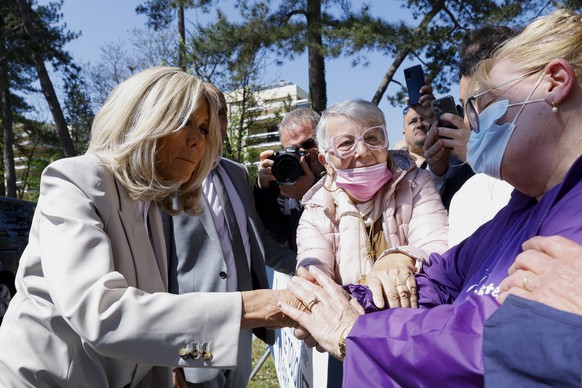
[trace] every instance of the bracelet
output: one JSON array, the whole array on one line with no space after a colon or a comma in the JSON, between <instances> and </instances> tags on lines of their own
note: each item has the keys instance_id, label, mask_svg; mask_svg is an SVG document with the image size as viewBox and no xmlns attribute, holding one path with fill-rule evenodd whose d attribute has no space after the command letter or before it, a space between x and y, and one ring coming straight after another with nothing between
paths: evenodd
<instances>
[{"instance_id":1,"label":"bracelet","mask_svg":"<svg viewBox=\"0 0 582 388\"><path fill-rule=\"evenodd\" d=\"M345 357L346 351L345 346L346 348L346 338L349 333L353 327L353 324L344 328L344 329L340 335L338 342L340 360L343 361Z\"/></svg>"}]
</instances>

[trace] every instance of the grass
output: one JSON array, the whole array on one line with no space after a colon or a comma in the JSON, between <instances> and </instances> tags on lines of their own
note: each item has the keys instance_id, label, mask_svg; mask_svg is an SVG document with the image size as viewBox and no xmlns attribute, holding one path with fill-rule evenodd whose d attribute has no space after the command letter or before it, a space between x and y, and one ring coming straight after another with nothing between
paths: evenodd
<instances>
[{"instance_id":1,"label":"grass","mask_svg":"<svg viewBox=\"0 0 582 388\"><path fill-rule=\"evenodd\" d=\"M252 380L249 381L248 388L280 388L275 367L272 356L269 353L268 357ZM254 369L266 351L266 345L260 340L256 338L253 338L252 345L252 361L253 367Z\"/></svg>"}]
</instances>

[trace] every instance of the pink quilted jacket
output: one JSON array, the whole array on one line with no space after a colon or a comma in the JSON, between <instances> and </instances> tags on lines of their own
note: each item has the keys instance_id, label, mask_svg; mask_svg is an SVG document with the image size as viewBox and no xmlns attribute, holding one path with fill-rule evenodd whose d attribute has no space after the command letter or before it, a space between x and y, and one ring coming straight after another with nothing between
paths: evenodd
<instances>
[{"instance_id":1,"label":"pink quilted jacket","mask_svg":"<svg viewBox=\"0 0 582 388\"><path fill-rule=\"evenodd\" d=\"M393 179L386 184L391 186L384 197L383 222L383 230L390 248L385 253L402 252L417 260L417 263L427 262L430 253L435 252L441 253L448 249L448 216L429 172L417 167L407 154L402 151L391 151L390 155L394 161L392 169ZM304 210L297 230L298 266L315 265L333 278L340 284L356 283L360 277L359 260L348 263L340 263L339 246L340 238L356 238L359 233L339 236L339 220L335 215L335 204L331 195L323 186L323 178L303 196Z\"/></svg>"}]
</instances>

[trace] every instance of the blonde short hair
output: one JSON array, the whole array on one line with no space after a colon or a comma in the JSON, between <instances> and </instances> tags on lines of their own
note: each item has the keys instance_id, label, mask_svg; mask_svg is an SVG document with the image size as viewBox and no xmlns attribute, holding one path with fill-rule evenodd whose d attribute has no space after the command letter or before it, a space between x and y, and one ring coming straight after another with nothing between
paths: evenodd
<instances>
[{"instance_id":1,"label":"blonde short hair","mask_svg":"<svg viewBox=\"0 0 582 388\"><path fill-rule=\"evenodd\" d=\"M569 62L573 68L578 80L582 80L582 16L572 11L560 9L548 15L537 19L527 26L523 31L500 48L488 59L484 60L479 66L475 75L475 80L484 88L491 87L488 81L488 76L493 66L503 60L508 59L519 70L524 74L538 70L543 70L546 65L554 59L561 58Z\"/></svg>"},{"instance_id":2,"label":"blonde short hair","mask_svg":"<svg viewBox=\"0 0 582 388\"><path fill-rule=\"evenodd\" d=\"M96 116L92 126L91 141L87 152L97 155L112 171L116 178L126 189L133 200L156 201L160 207L171 214L175 214L182 210L192 214L198 214L203 210L199 201L202 182L209 173L217 156L221 153L220 132L217 113L219 108L219 103L214 93L208 93L202 81L178 68L168 67L153 67L136 74L120 84L113 90ZM205 140L204 155L189 180L185 183L164 181L156 172L157 140L183 128L193 112L201 105L203 101L207 101L209 106L209 133Z\"/></svg>"}]
</instances>

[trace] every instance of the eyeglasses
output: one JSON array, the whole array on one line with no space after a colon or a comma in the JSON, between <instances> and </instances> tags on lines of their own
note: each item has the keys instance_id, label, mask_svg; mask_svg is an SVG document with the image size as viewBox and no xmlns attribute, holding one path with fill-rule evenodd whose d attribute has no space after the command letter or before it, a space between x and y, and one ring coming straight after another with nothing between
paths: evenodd
<instances>
[{"instance_id":1,"label":"eyeglasses","mask_svg":"<svg viewBox=\"0 0 582 388\"><path fill-rule=\"evenodd\" d=\"M476 133L480 133L479 118L479 114L473 103L477 98L490 92L513 82L518 81L539 71L540 70L533 70L518 77L514 79L508 81L502 84L484 91L476 94L468 98L465 104L465 110L467 117L469 123L470 129Z\"/></svg>"},{"instance_id":2,"label":"eyeglasses","mask_svg":"<svg viewBox=\"0 0 582 388\"><path fill-rule=\"evenodd\" d=\"M350 134L343 134L332 137L330 146L326 150L326 152L332 149L335 155L342 159L350 156L355 153L357 144L361 141L363 141L367 148L371 150L385 149L388 145L386 129L384 125L369 128L364 131L361 136L357 136Z\"/></svg>"}]
</instances>

